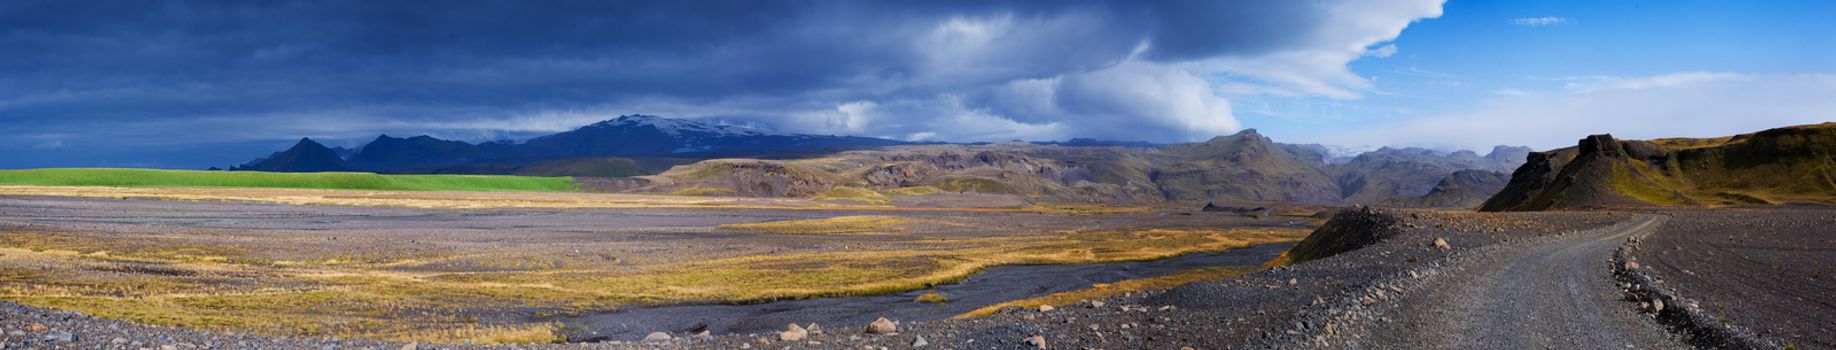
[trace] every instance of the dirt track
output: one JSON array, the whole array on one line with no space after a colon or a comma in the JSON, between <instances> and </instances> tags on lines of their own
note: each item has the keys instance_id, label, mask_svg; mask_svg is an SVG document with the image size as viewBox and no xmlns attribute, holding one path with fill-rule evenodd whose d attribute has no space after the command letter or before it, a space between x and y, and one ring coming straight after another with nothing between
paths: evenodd
<instances>
[{"instance_id":1,"label":"dirt track","mask_svg":"<svg viewBox=\"0 0 1836 350\"><path fill-rule=\"evenodd\" d=\"M1476 256L1448 267L1446 273L1427 280L1417 293L1408 296L1389 317L1396 322L1388 332L1376 332L1372 348L1518 349L1539 348L1569 349L1608 348L1668 349L1688 347L1674 340L1659 324L1639 313L1622 298L1605 261L1626 237L1648 234L1662 226L1668 217L1659 215L1641 215L1635 219L1604 229L1581 232L1549 239L1521 242Z\"/></svg>"}]
</instances>

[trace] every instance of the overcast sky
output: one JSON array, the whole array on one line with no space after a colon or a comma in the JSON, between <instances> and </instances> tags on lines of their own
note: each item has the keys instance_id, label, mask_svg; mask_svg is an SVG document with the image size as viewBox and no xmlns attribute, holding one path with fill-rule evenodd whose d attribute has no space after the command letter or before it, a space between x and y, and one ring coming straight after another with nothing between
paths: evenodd
<instances>
[{"instance_id":1,"label":"overcast sky","mask_svg":"<svg viewBox=\"0 0 1836 350\"><path fill-rule=\"evenodd\" d=\"M1522 3L1424 0L1108 1L632 1L454 2L330 1L237 3L170 1L72 2L0 1L0 135L0 167L107 166L186 168L233 165L283 148L303 136L355 147L381 133L434 136L472 141L527 138L632 113L698 119L789 132L943 141L1060 140L1074 137L1165 142L1195 141L1252 127L1283 142L1487 149L1495 143L1560 148L1589 133L1610 132L1633 138L1722 135L1836 119L1836 35L1824 21L1836 8L1825 1L1527 1Z\"/></svg>"}]
</instances>

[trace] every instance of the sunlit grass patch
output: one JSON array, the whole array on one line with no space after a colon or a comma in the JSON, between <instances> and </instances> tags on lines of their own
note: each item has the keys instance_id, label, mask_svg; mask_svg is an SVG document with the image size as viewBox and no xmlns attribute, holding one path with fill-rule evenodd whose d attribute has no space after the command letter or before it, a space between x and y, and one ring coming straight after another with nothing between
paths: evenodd
<instances>
[{"instance_id":1,"label":"sunlit grass patch","mask_svg":"<svg viewBox=\"0 0 1836 350\"><path fill-rule=\"evenodd\" d=\"M836 200L851 201L863 204L872 205L886 205L891 203L891 198L874 191L857 187L841 186L837 186L824 193L819 195L813 199L820 200Z\"/></svg>"},{"instance_id":2,"label":"sunlit grass patch","mask_svg":"<svg viewBox=\"0 0 1836 350\"><path fill-rule=\"evenodd\" d=\"M725 230L754 231L781 234L837 234L887 231L891 227L906 223L910 219L894 216L868 215L859 216L842 216L820 219L778 221L719 225L716 229Z\"/></svg>"},{"instance_id":3,"label":"sunlit grass patch","mask_svg":"<svg viewBox=\"0 0 1836 350\"><path fill-rule=\"evenodd\" d=\"M929 195L943 193L943 190L932 186L913 186L911 187L904 187L891 189L884 191L888 194L894 195L915 196Z\"/></svg>"}]
</instances>

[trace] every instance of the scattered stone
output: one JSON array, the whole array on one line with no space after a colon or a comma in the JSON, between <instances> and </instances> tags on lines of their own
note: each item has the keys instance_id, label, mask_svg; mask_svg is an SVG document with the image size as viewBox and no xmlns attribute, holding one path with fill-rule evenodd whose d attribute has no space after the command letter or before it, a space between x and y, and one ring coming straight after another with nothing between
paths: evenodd
<instances>
[{"instance_id":1,"label":"scattered stone","mask_svg":"<svg viewBox=\"0 0 1836 350\"><path fill-rule=\"evenodd\" d=\"M925 338L921 336L916 336L915 340L911 344L912 347L922 347L928 345L928 343Z\"/></svg>"},{"instance_id":2,"label":"scattered stone","mask_svg":"<svg viewBox=\"0 0 1836 350\"><path fill-rule=\"evenodd\" d=\"M787 330L779 333L779 340L784 341L798 341L806 338L809 334L808 330L799 325L793 323L788 325Z\"/></svg>"},{"instance_id":3,"label":"scattered stone","mask_svg":"<svg viewBox=\"0 0 1836 350\"><path fill-rule=\"evenodd\" d=\"M1635 270L1641 266L1635 261L1631 260L1626 260L1623 264L1623 268L1628 271Z\"/></svg>"},{"instance_id":4,"label":"scattered stone","mask_svg":"<svg viewBox=\"0 0 1836 350\"><path fill-rule=\"evenodd\" d=\"M1433 246L1442 250L1450 250L1452 247L1447 241L1440 237L1436 237L1433 241Z\"/></svg>"},{"instance_id":5,"label":"scattered stone","mask_svg":"<svg viewBox=\"0 0 1836 350\"><path fill-rule=\"evenodd\" d=\"M1025 343L1028 345L1043 349L1047 348L1046 339L1042 336L1036 335L1025 339Z\"/></svg>"},{"instance_id":6,"label":"scattered stone","mask_svg":"<svg viewBox=\"0 0 1836 350\"><path fill-rule=\"evenodd\" d=\"M44 339L48 341L74 342L77 338L77 336L71 333L62 331L52 331L45 335Z\"/></svg>"},{"instance_id":7,"label":"scattered stone","mask_svg":"<svg viewBox=\"0 0 1836 350\"><path fill-rule=\"evenodd\" d=\"M49 329L48 327L40 323L33 323L24 327L24 329L34 332L40 332L40 333L48 331Z\"/></svg>"},{"instance_id":8,"label":"scattered stone","mask_svg":"<svg viewBox=\"0 0 1836 350\"><path fill-rule=\"evenodd\" d=\"M748 349L752 348L751 344L749 343L743 343L738 347L741 349Z\"/></svg>"},{"instance_id":9,"label":"scattered stone","mask_svg":"<svg viewBox=\"0 0 1836 350\"><path fill-rule=\"evenodd\" d=\"M711 331L706 330L700 332L693 335L693 339L703 340L707 340L712 339Z\"/></svg>"},{"instance_id":10,"label":"scattered stone","mask_svg":"<svg viewBox=\"0 0 1836 350\"><path fill-rule=\"evenodd\" d=\"M807 332L811 335L821 335L822 333L821 327L817 323L812 323L806 328Z\"/></svg>"},{"instance_id":11,"label":"scattered stone","mask_svg":"<svg viewBox=\"0 0 1836 350\"><path fill-rule=\"evenodd\" d=\"M897 326L890 320L884 317L880 317L869 324L866 328L866 332L872 334L887 334L897 332Z\"/></svg>"},{"instance_id":12,"label":"scattered stone","mask_svg":"<svg viewBox=\"0 0 1836 350\"><path fill-rule=\"evenodd\" d=\"M1092 300L1089 305L1093 308L1100 308L1106 305L1106 303L1102 301L1098 300Z\"/></svg>"},{"instance_id":13,"label":"scattered stone","mask_svg":"<svg viewBox=\"0 0 1836 350\"><path fill-rule=\"evenodd\" d=\"M130 341L125 338L118 337L111 339L111 343L117 345L128 344L129 342Z\"/></svg>"},{"instance_id":14,"label":"scattered stone","mask_svg":"<svg viewBox=\"0 0 1836 350\"><path fill-rule=\"evenodd\" d=\"M669 341L673 337L666 333L662 332L651 332L643 340L648 342L665 341Z\"/></svg>"},{"instance_id":15,"label":"scattered stone","mask_svg":"<svg viewBox=\"0 0 1836 350\"><path fill-rule=\"evenodd\" d=\"M1055 310L1054 306L1048 305L1040 305L1037 309L1041 312L1049 312Z\"/></svg>"},{"instance_id":16,"label":"scattered stone","mask_svg":"<svg viewBox=\"0 0 1836 350\"><path fill-rule=\"evenodd\" d=\"M1287 283L1288 285L1293 286L1298 284L1298 282L1297 278L1291 278L1291 279L1287 281Z\"/></svg>"},{"instance_id":17,"label":"scattered stone","mask_svg":"<svg viewBox=\"0 0 1836 350\"><path fill-rule=\"evenodd\" d=\"M1360 303L1363 305L1371 305L1375 303L1376 301L1372 298L1368 296L1365 296L1360 298Z\"/></svg>"}]
</instances>

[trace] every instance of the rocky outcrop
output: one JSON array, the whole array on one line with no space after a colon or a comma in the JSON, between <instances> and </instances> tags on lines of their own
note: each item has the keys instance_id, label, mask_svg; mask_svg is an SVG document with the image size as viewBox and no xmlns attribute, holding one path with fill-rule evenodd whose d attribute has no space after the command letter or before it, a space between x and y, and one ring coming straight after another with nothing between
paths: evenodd
<instances>
[{"instance_id":1,"label":"rocky outcrop","mask_svg":"<svg viewBox=\"0 0 1836 350\"><path fill-rule=\"evenodd\" d=\"M1369 207L1342 210L1307 237L1289 250L1288 255L1292 262L1296 263L1323 258L1358 249L1378 242L1400 233L1400 218L1386 212Z\"/></svg>"}]
</instances>

